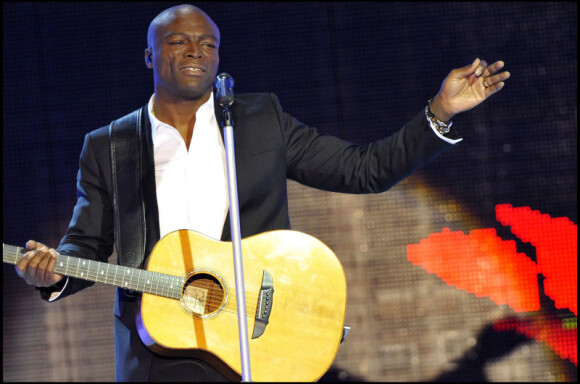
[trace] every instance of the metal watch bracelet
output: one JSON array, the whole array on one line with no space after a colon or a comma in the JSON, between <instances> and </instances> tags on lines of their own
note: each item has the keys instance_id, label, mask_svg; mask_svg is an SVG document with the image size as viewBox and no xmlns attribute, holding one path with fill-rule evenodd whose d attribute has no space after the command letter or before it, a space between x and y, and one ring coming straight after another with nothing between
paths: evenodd
<instances>
[{"instance_id":1,"label":"metal watch bracelet","mask_svg":"<svg viewBox=\"0 0 580 384\"><path fill-rule=\"evenodd\" d=\"M438 119L432 112L430 108L430 104L431 100L428 100L427 104L425 108L425 115L427 120L433 129L441 134L445 134L449 132L452 124L452 122L446 123Z\"/></svg>"}]
</instances>

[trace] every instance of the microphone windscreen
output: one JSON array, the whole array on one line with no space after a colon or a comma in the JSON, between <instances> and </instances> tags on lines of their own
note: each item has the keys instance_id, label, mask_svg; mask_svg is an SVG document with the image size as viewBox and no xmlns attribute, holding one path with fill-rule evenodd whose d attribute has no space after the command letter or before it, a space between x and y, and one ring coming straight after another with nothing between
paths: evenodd
<instances>
[{"instance_id":1,"label":"microphone windscreen","mask_svg":"<svg viewBox=\"0 0 580 384\"><path fill-rule=\"evenodd\" d=\"M214 84L216 89L216 94L219 104L223 107L232 105L234 102L234 94L233 90L234 82L233 78L227 73L223 72L217 76Z\"/></svg>"}]
</instances>

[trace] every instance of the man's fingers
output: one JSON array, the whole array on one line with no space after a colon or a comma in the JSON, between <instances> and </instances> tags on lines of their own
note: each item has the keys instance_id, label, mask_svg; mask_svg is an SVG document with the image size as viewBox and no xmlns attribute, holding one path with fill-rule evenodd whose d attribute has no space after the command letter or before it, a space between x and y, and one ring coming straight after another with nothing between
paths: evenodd
<instances>
[{"instance_id":1,"label":"man's fingers","mask_svg":"<svg viewBox=\"0 0 580 384\"><path fill-rule=\"evenodd\" d=\"M487 61L476 58L473 63L465 67L454 70L454 77L460 80L468 77L468 83L470 86L479 78L486 73Z\"/></svg>"},{"instance_id":2,"label":"man's fingers","mask_svg":"<svg viewBox=\"0 0 580 384\"><path fill-rule=\"evenodd\" d=\"M34 255L29 262L29 267L31 267L36 268L42 261L45 257L48 250L45 246L43 248L35 250L33 253Z\"/></svg>"},{"instance_id":3,"label":"man's fingers","mask_svg":"<svg viewBox=\"0 0 580 384\"><path fill-rule=\"evenodd\" d=\"M15 268L17 275L21 278L23 278L25 272L19 269L18 264Z\"/></svg>"},{"instance_id":4,"label":"man's fingers","mask_svg":"<svg viewBox=\"0 0 580 384\"><path fill-rule=\"evenodd\" d=\"M16 270L19 277L24 278L24 276L26 272L31 259L36 255L37 251L33 250L26 253L23 258L16 263Z\"/></svg>"},{"instance_id":5,"label":"man's fingers","mask_svg":"<svg viewBox=\"0 0 580 384\"><path fill-rule=\"evenodd\" d=\"M479 64L475 70L474 75L475 73L476 77L480 77L484 72L485 71L487 66L487 62L485 60L481 60Z\"/></svg>"},{"instance_id":6,"label":"man's fingers","mask_svg":"<svg viewBox=\"0 0 580 384\"><path fill-rule=\"evenodd\" d=\"M60 275L55 275L54 271L55 265L56 267L57 254L55 250L51 248L41 263L39 268L41 268L43 273L43 277L42 281L44 285L49 286L54 284L61 279Z\"/></svg>"},{"instance_id":7,"label":"man's fingers","mask_svg":"<svg viewBox=\"0 0 580 384\"><path fill-rule=\"evenodd\" d=\"M16 264L16 271L19 277L23 278L27 284L42 287L50 286L61 279L60 275L55 276L54 271L56 264L57 253L54 249L50 248L43 244L30 240L32 241L27 242L26 247L31 250Z\"/></svg>"},{"instance_id":8,"label":"man's fingers","mask_svg":"<svg viewBox=\"0 0 580 384\"><path fill-rule=\"evenodd\" d=\"M503 88L505 84L505 80L509 79L511 73L505 71L498 74L491 76L483 77L483 83L485 90L491 94L495 93Z\"/></svg>"},{"instance_id":9,"label":"man's fingers","mask_svg":"<svg viewBox=\"0 0 580 384\"><path fill-rule=\"evenodd\" d=\"M48 271L49 263L51 259L50 252L49 254L47 249L42 255L36 267L35 285L42 286L46 285L47 278L51 277Z\"/></svg>"},{"instance_id":10,"label":"man's fingers","mask_svg":"<svg viewBox=\"0 0 580 384\"><path fill-rule=\"evenodd\" d=\"M452 78L459 79L469 77L470 85L477 79L483 77L488 77L496 73L504 67L504 61L498 61L488 66L487 61L482 59L476 58L473 63L462 68L459 68L452 71L451 76ZM501 79L502 81L506 79Z\"/></svg>"},{"instance_id":11,"label":"man's fingers","mask_svg":"<svg viewBox=\"0 0 580 384\"><path fill-rule=\"evenodd\" d=\"M502 61L498 61L488 66L486 69L484 76L489 76L493 75L498 72L498 71L504 67L504 62Z\"/></svg>"},{"instance_id":12,"label":"man's fingers","mask_svg":"<svg viewBox=\"0 0 580 384\"><path fill-rule=\"evenodd\" d=\"M489 81L488 81L490 85L498 84L503 82L508 79L511 76L509 72L507 71L505 71L493 76L489 76Z\"/></svg>"},{"instance_id":13,"label":"man's fingers","mask_svg":"<svg viewBox=\"0 0 580 384\"><path fill-rule=\"evenodd\" d=\"M57 257L56 256L54 249L51 249L51 253L49 255L49 262L47 266L47 271L45 277L50 284L54 284L59 281L61 277L55 275L54 271L56 264Z\"/></svg>"},{"instance_id":14,"label":"man's fingers","mask_svg":"<svg viewBox=\"0 0 580 384\"><path fill-rule=\"evenodd\" d=\"M499 91L504 87L505 83L501 82L499 82L492 85L487 88L487 91L489 91L489 95L486 96L488 96Z\"/></svg>"},{"instance_id":15,"label":"man's fingers","mask_svg":"<svg viewBox=\"0 0 580 384\"><path fill-rule=\"evenodd\" d=\"M459 68L452 71L456 73L459 77L463 77L468 76L474 73L478 67L481 61L479 58L476 58L473 63L462 68Z\"/></svg>"},{"instance_id":16,"label":"man's fingers","mask_svg":"<svg viewBox=\"0 0 580 384\"><path fill-rule=\"evenodd\" d=\"M30 285L37 285L38 266L44 257L40 250L35 250L30 252L25 256L29 258L24 270L25 272L23 277L26 283Z\"/></svg>"}]
</instances>

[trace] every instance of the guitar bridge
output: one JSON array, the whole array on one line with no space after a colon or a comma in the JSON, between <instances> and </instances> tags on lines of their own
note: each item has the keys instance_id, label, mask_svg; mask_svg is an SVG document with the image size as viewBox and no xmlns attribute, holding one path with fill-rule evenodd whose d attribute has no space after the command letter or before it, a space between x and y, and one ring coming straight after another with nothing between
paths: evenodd
<instances>
[{"instance_id":1,"label":"guitar bridge","mask_svg":"<svg viewBox=\"0 0 580 384\"><path fill-rule=\"evenodd\" d=\"M268 323L273 303L273 295L274 291L273 286L273 280L270 274L265 270L264 270L262 283L258 299L257 311L256 312L254 329L252 339L257 338L263 334Z\"/></svg>"}]
</instances>

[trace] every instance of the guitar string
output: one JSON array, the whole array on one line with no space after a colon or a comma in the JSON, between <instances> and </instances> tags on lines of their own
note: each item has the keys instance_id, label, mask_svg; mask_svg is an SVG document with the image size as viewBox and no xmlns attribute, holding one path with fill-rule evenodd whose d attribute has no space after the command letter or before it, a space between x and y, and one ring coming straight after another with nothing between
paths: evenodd
<instances>
[{"instance_id":1,"label":"guitar string","mask_svg":"<svg viewBox=\"0 0 580 384\"><path fill-rule=\"evenodd\" d=\"M217 310L221 310L232 313L237 313L237 302L233 300L237 299L236 290L232 289L232 301L228 300L224 306L223 299L214 299L214 295L210 295L209 300L206 300L204 306L212 306L217 307ZM152 290L153 292L146 292L144 285L142 292L165 297L181 301L182 295L177 293L177 287L171 288L170 282L162 281L157 284L157 288ZM87 267L87 278L99 282L112 284L121 287L121 282L125 280L118 277L111 279L105 278L100 280L97 269L91 271L91 267ZM140 270L150 274L158 274L157 278L169 277L169 279L182 281L174 281L177 285L181 286L184 279L178 276L162 274L155 272ZM246 316L251 317L257 312L258 304L246 307ZM252 302L257 302L259 295L256 295L254 291L246 294L246 300ZM131 280L131 287L136 283L136 287L139 291L139 281L136 282ZM209 285L203 287L201 283L197 287L210 289ZM143 278L139 278L143 284L145 284ZM116 281L113 283L109 282L112 280ZM78 274L79 268L76 271ZM96 273L96 275L91 273ZM160 293L160 295L155 293Z\"/></svg>"},{"instance_id":2,"label":"guitar string","mask_svg":"<svg viewBox=\"0 0 580 384\"><path fill-rule=\"evenodd\" d=\"M179 300L183 296L178 292L177 286L181 286L185 283L184 278L178 276L162 274L150 271L140 270L148 274L154 274L149 278L154 282L150 283L150 287L145 286L145 281L143 277L138 277L136 282L129 276L130 286L145 293L149 293L154 294L158 293L166 297ZM94 267L89 266L85 268L87 272L86 278L99 282L112 283L108 280L114 280L114 285L121 286L128 279L122 279L118 276L115 276L111 279L98 277L97 263ZM253 305L247 308L246 312L249 317L256 313L258 305L257 302L259 295L254 292L246 291L246 301L256 302L255 306ZM218 295L213 294L205 303L209 306L221 307L223 302L222 298L214 298ZM237 312L237 305L234 300L232 304L227 304L223 309L232 312ZM215 284L215 282L210 282L206 283L200 283L194 287L211 290L210 284ZM232 288L232 300L237 298L236 290ZM77 276L80 269L77 266L76 271ZM146 288L150 288L151 292L147 292ZM154 289L152 285L158 286ZM143 287L139 286L143 283ZM173 283L176 287L172 287ZM179 291L183 290L179 287ZM220 283L220 290L222 290Z\"/></svg>"},{"instance_id":3,"label":"guitar string","mask_svg":"<svg viewBox=\"0 0 580 384\"><path fill-rule=\"evenodd\" d=\"M115 275L110 279L106 277L99 279L98 265L107 264L107 270L110 268L111 264L94 261L96 264L91 268L91 264L89 259L89 265L82 270L87 272L86 279L122 287L121 281L126 281L126 279L120 279ZM224 297L214 299L214 295L210 295L210 299L205 301L204 307L209 306L217 307L215 311L222 311L232 313L238 313L236 291L232 289L232 300L227 300L224 306ZM177 295L177 288L171 288L171 283L161 281L161 290L159 287L159 281L157 281L157 286L156 292L161 293L162 296L181 301L182 295ZM9 252L9 262L16 264L21 258L19 258L19 250L24 248L9 246L3 244L4 250ZM144 270L139 270L157 277L157 280L162 279L165 277L181 286L181 282L184 278L172 275L166 275L156 272ZM246 317L254 317L258 309L258 302L255 306L247 306L246 311ZM246 291L246 301L257 301L259 297L253 292ZM136 287L139 291L139 280L143 283L142 292L146 293L145 281L139 276L137 282L133 282L131 277L131 286L136 283ZM203 283L194 286L202 289L212 289L210 285L215 284L215 282L208 282L207 285ZM80 264L81 259L78 257L78 264L76 267L76 274L81 278L78 271L81 271ZM68 271L71 257L59 254L59 256L65 256L68 260L66 269ZM73 264L70 269L72 274L74 266ZM220 284L220 290L223 292ZM118 265L114 267L118 269Z\"/></svg>"},{"instance_id":4,"label":"guitar string","mask_svg":"<svg viewBox=\"0 0 580 384\"><path fill-rule=\"evenodd\" d=\"M87 272L86 278L93 281L105 283L112 279L114 282L110 284L122 287L121 281L127 283L126 279L119 279L116 275L111 279L106 278L99 279L98 265L107 264L109 269L111 264L90 260L86 260L90 264L85 268L80 268L81 259L77 257L79 265L76 266L76 275L80 278L84 276L78 274L82 269L82 273ZM172 287L173 283L178 283L179 287L184 278L178 276L162 274L157 272L143 270L139 270L151 274L157 274L157 280L167 278L173 282L161 281L161 289L159 289L159 281L157 281L157 287L156 292L160 292L163 296L176 299L177 289ZM208 306L212 305L229 312L237 312L237 305L235 301L229 301L223 306L223 298L213 298L217 295L210 295L209 300L206 300L204 306ZM9 253L10 262L16 263L20 260L19 255L19 250L23 248L3 244L3 246ZM145 281L139 276L136 282L130 277L131 286L136 284L136 288L140 291L139 282L143 283L143 288L142 292L147 293L151 293L145 291ZM201 283L194 287L198 288L211 290L215 282L208 282L207 284ZM257 300L260 295L256 296L255 292L250 292L246 291L246 300ZM252 316L257 311L257 305L253 311L251 306L250 310L246 310L248 316ZM66 255L59 255L67 258L67 271L71 257ZM232 299L237 298L236 291L232 289ZM96 263L91 269L91 261ZM71 275L73 271L74 264L71 268ZM183 296L179 293L179 300ZM223 292L221 288L221 283L219 289ZM119 265L115 266L118 270Z\"/></svg>"},{"instance_id":5,"label":"guitar string","mask_svg":"<svg viewBox=\"0 0 580 384\"><path fill-rule=\"evenodd\" d=\"M73 271L77 275L72 277L80 277L79 272L87 272L87 277L97 282L107 283L109 279L108 277L100 278L97 266L102 265L107 265L107 273L109 273L108 269L113 265L107 263L86 259L76 258L79 262L82 260L88 262L89 266L82 268L78 265L76 267L73 265L66 268L72 275ZM133 270L155 275L150 277L155 278L158 280L170 280L169 282L163 281L160 283L166 285L160 290L164 293L170 292L175 289L167 286L167 284L177 283L182 284L182 280L184 277L175 275L165 274L164 273L134 268ZM147 285L142 281L146 280L142 277L138 276L135 282L132 277L135 274L129 276L129 284L136 285L138 289L139 284L143 282L143 290ZM215 282L208 282L207 285L203 282L195 286L204 289L211 289L211 284L215 284ZM110 280L115 280L115 283L109 283L118 286L123 286L118 281L125 281L126 279L115 276ZM15 250L14 255L9 255L14 263L15 264L21 259L17 257L17 253ZM128 267L118 266L120 265L114 265L115 268L124 268L126 273ZM73 257L59 254L59 256L64 256L70 260ZM255 292L251 292L246 295L255 295ZM71 264L69 260L66 264ZM90 266L91 261L94 265Z\"/></svg>"},{"instance_id":6,"label":"guitar string","mask_svg":"<svg viewBox=\"0 0 580 384\"><path fill-rule=\"evenodd\" d=\"M213 305L218 308L215 310L220 310L231 313L237 313L237 302L228 300L224 306L223 303L224 299L211 300L213 296L210 296L210 300L206 300L204 307ZM117 284L109 283L109 284L121 286L120 282L117 277L110 279L106 278L99 280L98 274L99 276L98 270L94 268L95 275L91 275L91 268L90 266L86 268L88 278L97 282L107 283L108 280L116 280ZM171 289L166 284L168 283L162 283L164 289L158 290L158 292L162 292L166 297L170 295L171 291L175 293L176 289ZM16 264L20 259L18 256L18 250L8 255L8 261ZM258 306L246 308L246 315L251 318L256 312ZM232 290L232 299L236 299L235 290ZM179 279L179 277L170 275L165 276L170 276L175 279ZM78 274L80 268L76 267L76 273ZM201 284L196 287L205 288ZM259 297L250 297L250 299L256 299ZM151 273L156 273L149 271L145 271ZM10 249L6 249L6 251L10 251ZM168 297L174 299L176 298L170 297ZM253 311L252 308L256 308ZM209 290L209 285L207 287Z\"/></svg>"},{"instance_id":7,"label":"guitar string","mask_svg":"<svg viewBox=\"0 0 580 384\"><path fill-rule=\"evenodd\" d=\"M97 266L107 265L108 270L112 264L90 260L82 260L89 262L89 266L82 268L77 264L76 268L73 264L69 269L71 274L74 272L78 278L83 277L78 273L87 271L87 278L99 282L112 284L121 287L124 285L120 283L127 281L129 285L134 286L139 290L143 289L142 292L150 293L159 292L165 294L173 292L176 288L171 287L172 284L184 285L184 277L140 269L134 269L146 274L151 274L146 281L144 277L138 276L136 282L133 278L134 272L127 280L124 273L123 278L115 275L110 279L106 276L100 279ZM201 283L195 286L208 291L215 282ZM257 298L256 292L246 291L246 295L250 298ZM113 267L124 269L126 273L128 268L116 265ZM70 259L71 257L64 255L60 255ZM152 292L145 291L148 287ZM154 282L145 283L150 280L154 280ZM97 263L91 266L90 262ZM157 288L153 288L152 285L157 285ZM113 284L108 280L114 280ZM80 262L81 258L77 258ZM70 264L69 260L66 264ZM140 286L142 283L142 289Z\"/></svg>"},{"instance_id":8,"label":"guitar string","mask_svg":"<svg viewBox=\"0 0 580 384\"><path fill-rule=\"evenodd\" d=\"M172 287L172 282L163 281L159 282L158 287L148 292L143 278L139 278L139 281L132 280L130 286L135 288L140 291L151 294L162 293L162 296L173 298L176 296L182 297L181 292L183 288L177 288L177 286L182 287L185 283L185 279L181 277L172 275L164 275L169 277L173 280L175 287ZM219 306L223 301L222 299L214 299L219 294L210 294L210 299L206 302L210 305L215 305ZM245 291L246 300L252 301L259 299L259 293L251 291ZM213 284L215 289L215 282L209 282L205 283L201 283L193 287L197 288L211 290ZM106 282L107 278L101 280L90 273L87 273L87 278L91 278L98 282ZM236 290L232 288L232 297L237 297ZM218 290L223 291L220 283ZM156 283L150 283L150 285L154 285ZM156 273L154 272L146 271L150 273ZM144 287L140 287L142 283ZM117 282L120 282L117 277ZM118 284L120 287L122 284Z\"/></svg>"}]
</instances>

